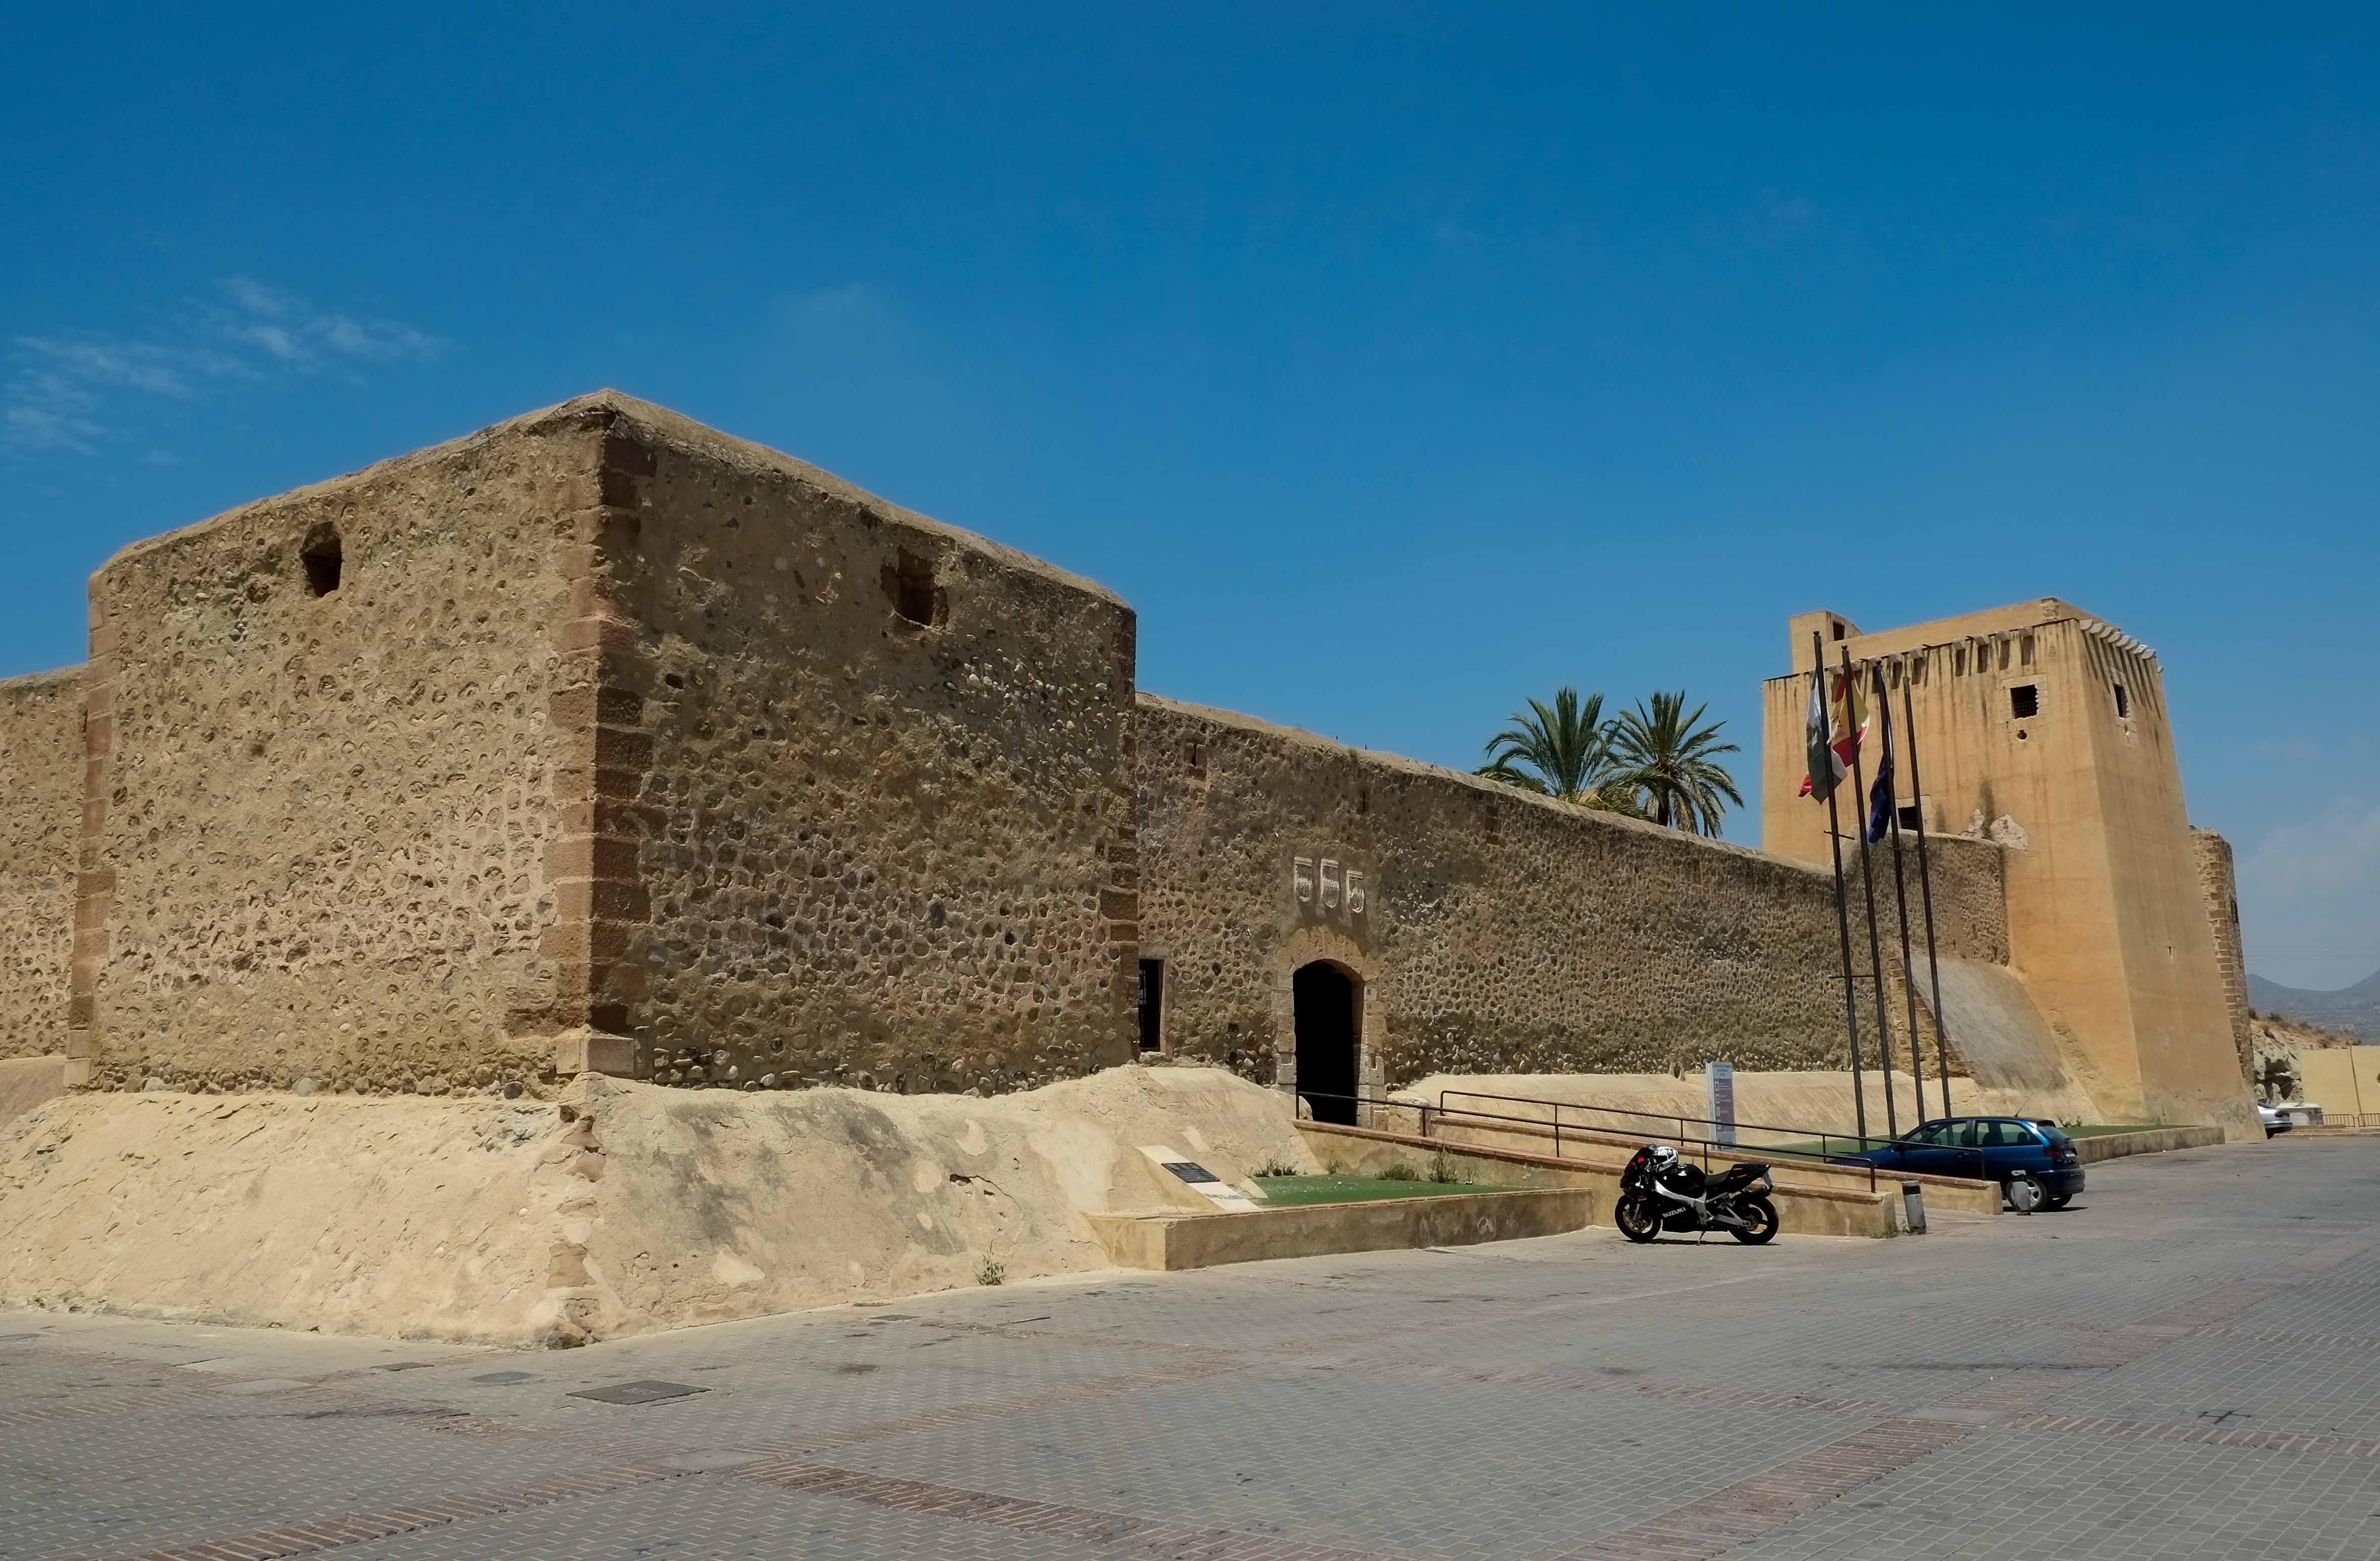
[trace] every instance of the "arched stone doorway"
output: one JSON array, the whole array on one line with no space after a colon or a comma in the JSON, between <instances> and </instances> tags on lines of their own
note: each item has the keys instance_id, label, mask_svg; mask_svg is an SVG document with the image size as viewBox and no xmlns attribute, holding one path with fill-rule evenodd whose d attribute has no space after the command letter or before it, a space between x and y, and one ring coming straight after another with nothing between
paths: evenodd
<instances>
[{"instance_id":1,"label":"arched stone doorway","mask_svg":"<svg viewBox=\"0 0 2380 1561\"><path fill-rule=\"evenodd\" d=\"M1359 982L1342 966L1319 959L1296 969L1292 981L1296 1088L1314 1121L1347 1125L1356 1125L1361 1002Z\"/></svg>"}]
</instances>

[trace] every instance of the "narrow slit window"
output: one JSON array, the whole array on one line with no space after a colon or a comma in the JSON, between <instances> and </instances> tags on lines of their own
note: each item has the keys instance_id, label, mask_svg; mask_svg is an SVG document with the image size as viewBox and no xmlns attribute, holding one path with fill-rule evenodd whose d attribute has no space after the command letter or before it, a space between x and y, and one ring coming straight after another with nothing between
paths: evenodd
<instances>
[{"instance_id":1,"label":"narrow slit window","mask_svg":"<svg viewBox=\"0 0 2380 1561\"><path fill-rule=\"evenodd\" d=\"M2117 714L2121 719L2128 719L2130 715L2130 701L2128 690L2122 682L2117 681L2112 684Z\"/></svg>"},{"instance_id":2,"label":"narrow slit window","mask_svg":"<svg viewBox=\"0 0 2380 1561\"><path fill-rule=\"evenodd\" d=\"M334 527L324 524L315 528L309 535L300 554L310 593L318 599L339 590L343 568L343 555L340 535Z\"/></svg>"},{"instance_id":3,"label":"narrow slit window","mask_svg":"<svg viewBox=\"0 0 2380 1561\"><path fill-rule=\"evenodd\" d=\"M947 615L947 597L936 583L933 562L905 548L899 551L895 561L883 566L881 584L898 617L923 628L941 624Z\"/></svg>"},{"instance_id":4,"label":"narrow slit window","mask_svg":"<svg viewBox=\"0 0 2380 1561\"><path fill-rule=\"evenodd\" d=\"M2038 696L2037 684L2020 684L2010 687L2011 715L2019 719L2032 718L2038 714Z\"/></svg>"},{"instance_id":5,"label":"narrow slit window","mask_svg":"<svg viewBox=\"0 0 2380 1561\"><path fill-rule=\"evenodd\" d=\"M1162 1006L1164 989L1164 962L1159 958L1139 960L1138 1004L1138 1048L1144 1054L1160 1052L1162 1048Z\"/></svg>"}]
</instances>

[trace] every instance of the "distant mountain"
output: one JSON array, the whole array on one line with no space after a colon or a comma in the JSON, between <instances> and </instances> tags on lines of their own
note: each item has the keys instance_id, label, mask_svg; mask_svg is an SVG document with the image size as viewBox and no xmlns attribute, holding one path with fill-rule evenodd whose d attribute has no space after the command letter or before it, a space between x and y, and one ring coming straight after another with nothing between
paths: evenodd
<instances>
[{"instance_id":1,"label":"distant mountain","mask_svg":"<svg viewBox=\"0 0 2380 1561\"><path fill-rule=\"evenodd\" d=\"M2352 1034L2369 1042L2380 1043L2380 970L2344 990L2326 992L2290 988L2251 973L2248 982L2250 1006L2261 1012L2277 1013L2299 1021Z\"/></svg>"}]
</instances>

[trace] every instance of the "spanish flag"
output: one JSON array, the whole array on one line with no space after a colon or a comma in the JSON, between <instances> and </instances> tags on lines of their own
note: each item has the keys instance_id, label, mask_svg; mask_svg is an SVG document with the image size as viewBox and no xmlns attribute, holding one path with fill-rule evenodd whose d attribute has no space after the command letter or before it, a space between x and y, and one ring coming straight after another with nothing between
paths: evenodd
<instances>
[{"instance_id":1,"label":"spanish flag","mask_svg":"<svg viewBox=\"0 0 2380 1561\"><path fill-rule=\"evenodd\" d=\"M1809 767L1799 794L1825 799L1848 774L1866 733L1868 715L1856 676L1838 668L1825 671L1813 684L1807 720L1807 760Z\"/></svg>"}]
</instances>

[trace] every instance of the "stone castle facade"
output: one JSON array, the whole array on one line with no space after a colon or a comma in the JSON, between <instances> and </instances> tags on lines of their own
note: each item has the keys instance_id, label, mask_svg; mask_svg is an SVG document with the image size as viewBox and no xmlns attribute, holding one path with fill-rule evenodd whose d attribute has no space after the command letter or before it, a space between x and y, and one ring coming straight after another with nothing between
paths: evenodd
<instances>
[{"instance_id":1,"label":"stone castle facade","mask_svg":"<svg viewBox=\"0 0 2380 1561\"><path fill-rule=\"evenodd\" d=\"M1895 726L1917 738L1919 792L1902 762L1895 804L1912 826L1921 815L1930 832L2021 842L2004 859L2010 967L2021 978L2076 1076L2112 1120L2237 1122L2242 1104L2247 1023L2229 849L2218 835L2189 826L2162 675L2155 652L2122 631L2064 601L2047 598L1945 620L1869 633L1833 612L1804 614L1788 625L1793 671L1765 684L1764 844L1770 852L1820 862L1827 859L1828 808L1799 794L1815 644L1833 669L1847 658L1864 687L1881 689ZM1846 820L1864 807L1845 794Z\"/></svg>"},{"instance_id":2,"label":"stone castle facade","mask_svg":"<svg viewBox=\"0 0 2380 1561\"><path fill-rule=\"evenodd\" d=\"M1013 1090L1151 1054L1212 1060L1314 1097L1311 1109L1433 1071L1671 1070L1722 1057L1746 1067L1840 1067L1846 1055L1828 875L1772 836L1768 855L1577 810L1463 775L1139 692L1132 608L1100 587L642 402L601 393L129 547L91 580L91 659L82 669L0 684L0 899L11 939L0 965L0 1056L63 1051L74 1088L539 1093L589 1070L682 1086L780 1089L831 1082L909 1091ZM2029 946L2020 850L1976 837L1942 841L1934 884L1946 952L2001 968ZM2206 1027L2231 1051L2218 988Z\"/></svg>"}]
</instances>

